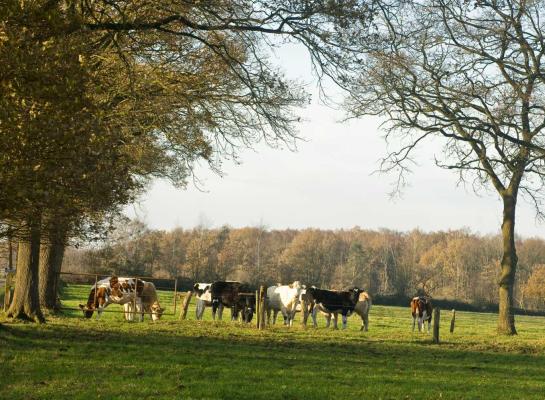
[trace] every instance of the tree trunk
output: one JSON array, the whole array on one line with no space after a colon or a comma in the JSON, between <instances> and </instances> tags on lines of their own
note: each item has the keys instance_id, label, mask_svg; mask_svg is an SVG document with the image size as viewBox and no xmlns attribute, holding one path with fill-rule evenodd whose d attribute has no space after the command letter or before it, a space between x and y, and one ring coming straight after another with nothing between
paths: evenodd
<instances>
[{"instance_id":1,"label":"tree trunk","mask_svg":"<svg viewBox=\"0 0 545 400\"><path fill-rule=\"evenodd\" d=\"M518 259L516 252L515 241L515 230L514 232L515 223L516 197L512 195L504 195L503 200L504 205L502 229L503 247L503 255L501 263L501 274L499 284L499 317L497 330L500 334L511 335L517 334L515 326L514 313L514 296L515 276Z\"/></svg>"},{"instance_id":2,"label":"tree trunk","mask_svg":"<svg viewBox=\"0 0 545 400\"><path fill-rule=\"evenodd\" d=\"M42 244L40 251L39 274L39 298L41 307L53 312L58 310L59 305L57 301L59 273L61 269L65 247L63 234L57 231L53 231L50 235L48 243Z\"/></svg>"},{"instance_id":3,"label":"tree trunk","mask_svg":"<svg viewBox=\"0 0 545 400\"><path fill-rule=\"evenodd\" d=\"M18 246L17 265L17 270L15 280L15 286L13 299L7 314L10 318L29 320L41 323L46 322L40 309L38 288L39 270L40 236L40 230L39 225L32 225L26 239L20 241Z\"/></svg>"}]
</instances>

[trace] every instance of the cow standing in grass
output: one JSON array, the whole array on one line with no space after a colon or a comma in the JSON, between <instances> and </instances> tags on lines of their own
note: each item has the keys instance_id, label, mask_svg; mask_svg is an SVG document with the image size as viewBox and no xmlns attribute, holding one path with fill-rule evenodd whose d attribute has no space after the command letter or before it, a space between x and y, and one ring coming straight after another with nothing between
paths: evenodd
<instances>
[{"instance_id":1,"label":"cow standing in grass","mask_svg":"<svg viewBox=\"0 0 545 400\"><path fill-rule=\"evenodd\" d=\"M255 311L255 297L254 290L247 285L239 282L227 281L218 281L213 283L212 282L210 289L212 301L212 309L213 319L215 320L217 310L223 307L227 307L231 309L231 320L237 320L240 313L244 322L251 322L251 320ZM241 293L250 293L247 295L241 295Z\"/></svg>"},{"instance_id":2,"label":"cow standing in grass","mask_svg":"<svg viewBox=\"0 0 545 400\"><path fill-rule=\"evenodd\" d=\"M334 329L338 329L338 314L342 314L342 325L344 330L347 326L347 317L352 314L355 310L360 298L360 294L365 292L357 287L347 291L335 291L319 289L314 286L306 290L306 296L311 302L311 311L314 327L317 327L316 317L318 312L322 312L326 317L326 327L330 326L331 315L333 317L334 325ZM370 301L365 307L362 303L360 310L365 311L367 316L370 306ZM368 325L364 323L364 329Z\"/></svg>"},{"instance_id":3,"label":"cow standing in grass","mask_svg":"<svg viewBox=\"0 0 545 400\"><path fill-rule=\"evenodd\" d=\"M94 312L97 311L97 318L99 318L106 307L111 304L118 304L124 306L125 316L126 320L133 320L133 312L140 313L142 322L144 309L143 300L143 294L145 286L150 283L139 279L113 276L99 281L91 288L87 303L78 305L83 311L85 318L91 318ZM155 291L155 287L152 283L153 289L149 284L146 297L150 299L149 309L152 314L152 319L158 319L162 313ZM135 304L137 310L132 310Z\"/></svg>"},{"instance_id":4,"label":"cow standing in grass","mask_svg":"<svg viewBox=\"0 0 545 400\"><path fill-rule=\"evenodd\" d=\"M144 313L149 314L154 322L160 319L163 313L163 309L160 306L155 286L152 282L147 282L143 281L143 287L141 295L141 306L134 309L134 302L124 303L125 319L128 321L133 321L135 311L140 317L140 321L143 321L144 317Z\"/></svg>"},{"instance_id":5,"label":"cow standing in grass","mask_svg":"<svg viewBox=\"0 0 545 400\"><path fill-rule=\"evenodd\" d=\"M431 328L432 312L432 307L431 300L426 296L417 296L412 299L410 304L413 321L412 329L414 332L415 328L416 321L418 321L418 329L420 333L423 329L423 325L426 320L428 323L428 334Z\"/></svg>"},{"instance_id":6,"label":"cow standing in grass","mask_svg":"<svg viewBox=\"0 0 545 400\"><path fill-rule=\"evenodd\" d=\"M289 285L278 285L267 288L266 304L267 321L270 326L270 318L271 310L273 313L273 324L275 324L278 312L280 311L284 319L284 325L292 326L297 307L300 300L300 296L303 289L299 281L296 281Z\"/></svg>"}]
</instances>

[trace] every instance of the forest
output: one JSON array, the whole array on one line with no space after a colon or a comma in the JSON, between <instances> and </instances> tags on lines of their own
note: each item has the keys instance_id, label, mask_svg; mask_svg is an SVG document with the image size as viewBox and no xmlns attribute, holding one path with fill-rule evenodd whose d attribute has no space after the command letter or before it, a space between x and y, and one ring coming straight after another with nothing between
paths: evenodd
<instances>
[{"instance_id":1,"label":"forest","mask_svg":"<svg viewBox=\"0 0 545 400\"><path fill-rule=\"evenodd\" d=\"M119 223L114 233L98 245L68 248L64 258L62 271L108 274L151 276L158 278L179 278L181 285L187 286L193 282L208 282L216 280L240 280L254 285L291 282L295 280L325 288L340 289L356 286L366 289L374 296L408 297L423 289L434 298L456 301L484 308L498 303L497 282L499 278L502 249L501 235L481 235L466 229L432 232L426 232L416 229L409 232L403 232L385 229L371 230L358 227L335 230L311 229L269 229L265 226L234 228L227 226L216 228L200 226L190 229L179 228L169 231L153 230L140 221L134 220L127 223ZM545 309L545 240L538 238L517 238L519 271L515 291L515 304L518 309L541 310ZM6 258L5 251L0 256Z\"/></svg>"}]
</instances>

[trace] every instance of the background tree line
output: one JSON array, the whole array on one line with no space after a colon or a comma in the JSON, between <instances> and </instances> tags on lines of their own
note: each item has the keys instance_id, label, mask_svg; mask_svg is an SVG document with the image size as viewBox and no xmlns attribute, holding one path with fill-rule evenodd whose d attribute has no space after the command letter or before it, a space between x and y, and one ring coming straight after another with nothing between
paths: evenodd
<instances>
[{"instance_id":1,"label":"background tree line","mask_svg":"<svg viewBox=\"0 0 545 400\"><path fill-rule=\"evenodd\" d=\"M338 289L357 286L367 289L375 296L411 296L419 289L427 290L434 298L454 300L481 307L498 304L497 282L499 278L502 249L501 235L480 235L467 230L428 232L417 230L402 232L384 229L370 230L357 227L347 230L303 229L269 230L262 226L238 228L225 226L218 228L175 229L171 231L152 230L139 220L120 225L110 238L99 246L82 249L69 248L64 260L63 271L109 274L152 276L158 278L183 278L185 282L206 282L225 279L240 280L256 285L297 280L322 287ZM545 307L545 240L538 238L518 238L519 274L515 290L516 307L542 311ZM6 246L3 246L2 259L7 260Z\"/></svg>"}]
</instances>

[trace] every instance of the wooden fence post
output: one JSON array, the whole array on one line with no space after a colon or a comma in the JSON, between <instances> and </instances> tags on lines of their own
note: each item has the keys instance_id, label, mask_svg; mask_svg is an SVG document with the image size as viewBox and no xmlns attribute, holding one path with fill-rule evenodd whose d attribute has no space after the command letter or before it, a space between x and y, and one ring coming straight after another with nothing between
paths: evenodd
<instances>
[{"instance_id":1,"label":"wooden fence post","mask_svg":"<svg viewBox=\"0 0 545 400\"><path fill-rule=\"evenodd\" d=\"M439 343L439 338L440 318L440 311L439 307L437 307L433 309L433 342L437 344Z\"/></svg>"},{"instance_id":2,"label":"wooden fence post","mask_svg":"<svg viewBox=\"0 0 545 400\"><path fill-rule=\"evenodd\" d=\"M301 317L302 315L301 321L301 325L305 327L306 327L306 325L308 317L308 313L306 301L304 298L302 298L300 303L301 307Z\"/></svg>"},{"instance_id":3,"label":"wooden fence post","mask_svg":"<svg viewBox=\"0 0 545 400\"><path fill-rule=\"evenodd\" d=\"M456 310L454 309L452 309L452 314L450 326L450 333L452 333L454 332L455 324Z\"/></svg>"},{"instance_id":4,"label":"wooden fence post","mask_svg":"<svg viewBox=\"0 0 545 400\"><path fill-rule=\"evenodd\" d=\"M255 310L256 310L256 326L259 330L260 326L260 301L259 292L257 289L255 292L256 306Z\"/></svg>"},{"instance_id":5,"label":"wooden fence post","mask_svg":"<svg viewBox=\"0 0 545 400\"><path fill-rule=\"evenodd\" d=\"M258 315L259 321L259 329L262 330L265 328L265 304L266 290L265 286L262 285L260 286L259 295L260 311Z\"/></svg>"},{"instance_id":6,"label":"wooden fence post","mask_svg":"<svg viewBox=\"0 0 545 400\"><path fill-rule=\"evenodd\" d=\"M192 291L188 291L183 301L182 306L179 317L180 320L185 320L187 315L188 308L192 295Z\"/></svg>"}]
</instances>

